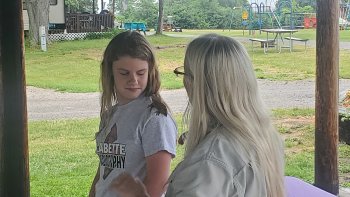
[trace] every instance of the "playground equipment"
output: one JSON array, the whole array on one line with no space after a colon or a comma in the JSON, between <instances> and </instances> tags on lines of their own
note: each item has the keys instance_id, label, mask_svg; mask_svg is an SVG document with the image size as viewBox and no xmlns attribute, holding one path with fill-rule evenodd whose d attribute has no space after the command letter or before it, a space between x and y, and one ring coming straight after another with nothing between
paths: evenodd
<instances>
[{"instance_id":1,"label":"playground equipment","mask_svg":"<svg viewBox=\"0 0 350 197\"><path fill-rule=\"evenodd\" d=\"M307 29L312 28L316 28L316 24L317 20L316 18L316 14L308 14L304 16L304 28Z\"/></svg>"},{"instance_id":2,"label":"playground equipment","mask_svg":"<svg viewBox=\"0 0 350 197\"><path fill-rule=\"evenodd\" d=\"M316 28L316 13L312 13L298 12L295 10L303 10L298 7L298 5L293 5L292 0L265 0L264 2L260 2L263 0L251 0L249 4L245 4L244 6L240 7L242 15L241 19L242 23L243 34L246 29L248 29L250 35L255 33L255 30L259 30L259 33L261 33L261 29L291 29L312 28ZM341 7L339 23L341 29L347 29L350 25L350 3L341 3ZM233 13L236 8L235 6L232 10L231 20L229 24L229 28L231 29L232 22L234 14Z\"/></svg>"},{"instance_id":3,"label":"playground equipment","mask_svg":"<svg viewBox=\"0 0 350 197\"><path fill-rule=\"evenodd\" d=\"M133 31L137 31L139 32L141 31L145 34L146 34L147 28L145 24L146 23L138 22L126 22L123 27L125 27L123 28L129 30Z\"/></svg>"},{"instance_id":4,"label":"playground equipment","mask_svg":"<svg viewBox=\"0 0 350 197\"><path fill-rule=\"evenodd\" d=\"M339 26L341 30L348 29L348 27L350 24L349 19L350 21L350 3L341 3L340 5L339 22Z\"/></svg>"},{"instance_id":5,"label":"playground equipment","mask_svg":"<svg viewBox=\"0 0 350 197\"><path fill-rule=\"evenodd\" d=\"M182 28L180 27L176 27L173 20L173 16L168 16L164 18L163 29L163 31L167 31L182 32Z\"/></svg>"},{"instance_id":6,"label":"playground equipment","mask_svg":"<svg viewBox=\"0 0 350 197\"><path fill-rule=\"evenodd\" d=\"M260 30L263 28L282 28L282 24L280 22L279 14L274 11L274 9L273 5L275 4L271 0L269 5L267 5L261 2L262 3L253 2L249 5L245 5L243 11L244 12L248 13L248 15L247 20L244 21L249 30L249 34L250 34L256 30ZM288 0L286 0L282 2L286 2ZM242 20L243 18L243 13L242 15ZM292 13L292 8L291 11Z\"/></svg>"},{"instance_id":7,"label":"playground equipment","mask_svg":"<svg viewBox=\"0 0 350 197\"><path fill-rule=\"evenodd\" d=\"M243 25L247 26L250 31L259 30L263 28L282 29L280 28L289 29L304 28L304 18L310 13L294 13L293 8L292 0L279 0L276 5L274 0L266 0L265 3L261 2L262 3L253 2L244 6L244 9L242 9L242 26ZM248 13L248 16L246 20L243 17L244 12ZM312 22L316 22L315 19L317 18L311 18ZM306 23L310 24L311 22Z\"/></svg>"}]
</instances>

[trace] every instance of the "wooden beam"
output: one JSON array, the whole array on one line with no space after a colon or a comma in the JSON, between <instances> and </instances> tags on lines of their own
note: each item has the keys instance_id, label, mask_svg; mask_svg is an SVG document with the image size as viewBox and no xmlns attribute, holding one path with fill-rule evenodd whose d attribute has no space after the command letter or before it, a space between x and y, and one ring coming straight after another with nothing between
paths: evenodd
<instances>
[{"instance_id":1,"label":"wooden beam","mask_svg":"<svg viewBox=\"0 0 350 197\"><path fill-rule=\"evenodd\" d=\"M27 121L27 117L24 64L23 43L22 0L12 0L10 1L1 1L0 4L0 196L4 197L21 196L26 197L30 196L29 189L28 144Z\"/></svg>"},{"instance_id":2,"label":"wooden beam","mask_svg":"<svg viewBox=\"0 0 350 197\"><path fill-rule=\"evenodd\" d=\"M315 116L315 184L316 186L333 194L338 195L339 191L338 162L338 107L339 81L338 77L339 73L339 28L338 24L339 4L339 0L317 0L317 19L316 42L316 93Z\"/></svg>"}]
</instances>

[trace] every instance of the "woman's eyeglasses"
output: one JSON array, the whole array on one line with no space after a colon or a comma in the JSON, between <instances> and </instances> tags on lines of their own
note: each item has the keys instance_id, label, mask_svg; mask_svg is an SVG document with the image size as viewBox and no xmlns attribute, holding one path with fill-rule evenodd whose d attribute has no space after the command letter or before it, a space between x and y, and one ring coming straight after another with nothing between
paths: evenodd
<instances>
[{"instance_id":1,"label":"woman's eyeglasses","mask_svg":"<svg viewBox=\"0 0 350 197\"><path fill-rule=\"evenodd\" d=\"M176 76L182 75L186 75L186 73L184 71L184 66L182 66L175 68L174 71L173 71Z\"/></svg>"}]
</instances>

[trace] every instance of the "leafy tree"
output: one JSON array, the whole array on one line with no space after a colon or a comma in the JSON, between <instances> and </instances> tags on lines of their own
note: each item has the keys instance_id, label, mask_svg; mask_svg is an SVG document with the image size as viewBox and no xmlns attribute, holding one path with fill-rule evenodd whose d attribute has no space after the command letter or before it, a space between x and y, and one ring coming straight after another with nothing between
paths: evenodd
<instances>
[{"instance_id":1,"label":"leafy tree","mask_svg":"<svg viewBox=\"0 0 350 197\"><path fill-rule=\"evenodd\" d=\"M292 4L292 6L293 12L304 13L308 12L308 13L312 12L316 12L316 0L278 0L276 4L277 8L278 9L282 10L283 9L289 9L290 4Z\"/></svg>"},{"instance_id":2,"label":"leafy tree","mask_svg":"<svg viewBox=\"0 0 350 197\"><path fill-rule=\"evenodd\" d=\"M129 0L128 5L126 10L120 10L120 7L116 6L117 13L116 16L117 20L122 23L127 22L143 22L147 24L147 26L152 27L156 25L157 24L158 12L158 3L156 3L152 0L140 0L138 1L130 1Z\"/></svg>"},{"instance_id":3,"label":"leafy tree","mask_svg":"<svg viewBox=\"0 0 350 197\"><path fill-rule=\"evenodd\" d=\"M241 27L241 9L234 10L233 7L241 8L248 1L244 0L194 0L190 1L182 0L170 0L166 1L164 9L165 9L164 14L173 16L174 21L176 26L180 26L184 28L226 28L230 26L233 27Z\"/></svg>"},{"instance_id":4,"label":"leafy tree","mask_svg":"<svg viewBox=\"0 0 350 197\"><path fill-rule=\"evenodd\" d=\"M65 4L67 8L67 12L73 13L82 12L86 12L93 13L93 0L65 0ZM97 6L97 0L94 1L95 5L95 9Z\"/></svg>"},{"instance_id":5,"label":"leafy tree","mask_svg":"<svg viewBox=\"0 0 350 197\"><path fill-rule=\"evenodd\" d=\"M225 7L233 8L236 7L242 7L243 4L244 6L244 4L249 2L245 0L220 0L218 1L220 5L220 6Z\"/></svg>"},{"instance_id":6,"label":"leafy tree","mask_svg":"<svg viewBox=\"0 0 350 197\"><path fill-rule=\"evenodd\" d=\"M117 0L115 1L116 3L116 9L120 14L124 14L124 12L130 7L128 6L130 1L132 3L134 2L131 0L127 1L129 0Z\"/></svg>"},{"instance_id":7,"label":"leafy tree","mask_svg":"<svg viewBox=\"0 0 350 197\"><path fill-rule=\"evenodd\" d=\"M296 5L300 8L301 8L300 12L316 12L316 0L297 0L296 3Z\"/></svg>"}]
</instances>

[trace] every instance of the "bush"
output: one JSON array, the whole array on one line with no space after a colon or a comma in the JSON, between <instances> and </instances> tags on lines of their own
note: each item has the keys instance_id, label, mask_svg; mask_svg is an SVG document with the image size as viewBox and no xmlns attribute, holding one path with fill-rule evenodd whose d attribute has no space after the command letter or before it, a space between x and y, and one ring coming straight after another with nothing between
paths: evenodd
<instances>
[{"instance_id":1,"label":"bush","mask_svg":"<svg viewBox=\"0 0 350 197\"><path fill-rule=\"evenodd\" d=\"M117 35L118 34L125 31L124 29L112 29L106 32L91 32L87 33L86 37L84 39L90 40L99 39L110 39Z\"/></svg>"},{"instance_id":2,"label":"bush","mask_svg":"<svg viewBox=\"0 0 350 197\"><path fill-rule=\"evenodd\" d=\"M346 144L350 145L350 91L348 91L344 93L346 94L340 96L339 116L339 140L346 143Z\"/></svg>"}]
</instances>

